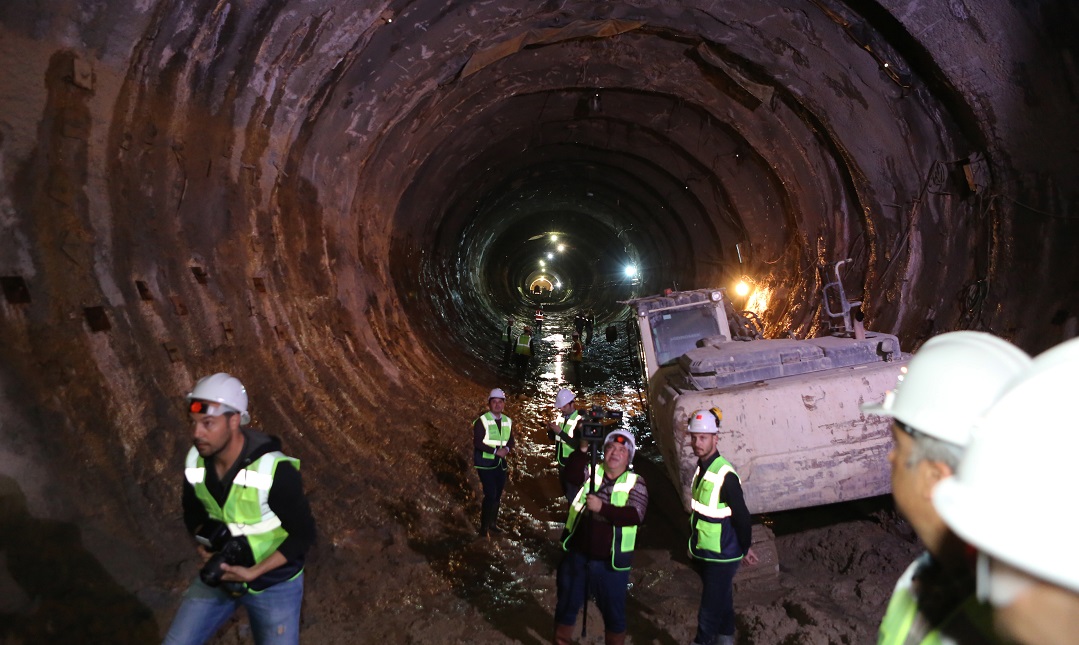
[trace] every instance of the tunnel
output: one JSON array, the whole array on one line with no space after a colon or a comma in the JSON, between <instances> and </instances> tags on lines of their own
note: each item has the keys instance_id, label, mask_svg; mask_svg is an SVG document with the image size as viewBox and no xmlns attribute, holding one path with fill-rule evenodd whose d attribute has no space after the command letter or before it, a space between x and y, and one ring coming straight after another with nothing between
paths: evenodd
<instances>
[{"instance_id":1,"label":"tunnel","mask_svg":"<svg viewBox=\"0 0 1079 645\"><path fill-rule=\"evenodd\" d=\"M944 330L991 331L1034 353L1075 335L1079 296L1079 73L1075 38L1079 9L1067 0L910 2L895 0L754 0L273 2L266 0L51 0L0 5L0 326L0 479L3 483L5 633L61 642L65 633L97 634L100 642L156 642L194 571L194 552L180 518L181 464L191 436L183 398L200 376L226 370L246 383L255 425L273 432L303 463L304 482L320 528L305 605L305 634L320 642L528 642L547 625L507 628L492 597L480 603L454 581L542 577L546 546L521 559L504 552L489 573L436 554L450 547L439 534L468 531L475 507L467 431L495 385L509 389L508 413L526 419L550 406L531 382L515 382L500 369L498 337L508 315L527 321L539 305L557 322L591 309L600 328L627 320L626 299L677 289L752 287L742 306L757 314L765 337L809 337L827 327L820 288L837 261L848 297L861 302L867 328L897 334L907 352ZM60 562L68 585L94 590L94 602L23 570L35 562ZM133 625L119 638L109 624Z\"/></svg>"}]
</instances>

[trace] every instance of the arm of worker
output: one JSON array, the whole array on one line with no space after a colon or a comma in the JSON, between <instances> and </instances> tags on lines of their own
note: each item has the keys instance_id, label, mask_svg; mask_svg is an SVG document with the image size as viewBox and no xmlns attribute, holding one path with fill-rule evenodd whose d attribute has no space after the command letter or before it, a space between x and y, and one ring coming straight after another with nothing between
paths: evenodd
<instances>
[{"instance_id":1,"label":"arm of worker","mask_svg":"<svg viewBox=\"0 0 1079 645\"><path fill-rule=\"evenodd\" d=\"M587 505L590 510L602 516L615 526L633 526L643 523L648 501L648 494L646 485L643 477L638 476L637 482L630 491L626 505L619 507L602 500L598 495L589 495L587 499Z\"/></svg>"},{"instance_id":2,"label":"arm of worker","mask_svg":"<svg viewBox=\"0 0 1079 645\"><path fill-rule=\"evenodd\" d=\"M515 439L511 433L506 445L496 450L495 454L500 457L506 457L511 451L515 445Z\"/></svg>"},{"instance_id":3,"label":"arm of worker","mask_svg":"<svg viewBox=\"0 0 1079 645\"><path fill-rule=\"evenodd\" d=\"M744 495L738 478L734 473L729 473L725 476L720 497L720 501L728 505L732 510L731 521L737 538L743 550L743 555L747 564L752 565L756 564L758 560L756 553L751 549L752 535L752 519L744 500Z\"/></svg>"},{"instance_id":4,"label":"arm of worker","mask_svg":"<svg viewBox=\"0 0 1079 645\"><path fill-rule=\"evenodd\" d=\"M486 437L486 432L482 422L479 418L474 422L473 431L473 449L482 451L487 449L487 447L483 442Z\"/></svg>"},{"instance_id":5,"label":"arm of worker","mask_svg":"<svg viewBox=\"0 0 1079 645\"><path fill-rule=\"evenodd\" d=\"M290 463L284 462L278 464L267 501L271 509L281 521L282 528L289 534L277 550L253 567L243 567L223 564L222 569L226 572L222 580L250 582L286 563L303 557L316 540L316 527L307 498L304 494L300 472Z\"/></svg>"}]
</instances>

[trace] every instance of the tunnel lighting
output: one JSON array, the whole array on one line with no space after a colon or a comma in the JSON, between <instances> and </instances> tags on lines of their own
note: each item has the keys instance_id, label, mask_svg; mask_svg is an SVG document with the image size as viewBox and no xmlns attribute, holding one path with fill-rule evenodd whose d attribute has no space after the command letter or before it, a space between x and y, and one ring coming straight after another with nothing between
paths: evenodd
<instances>
[{"instance_id":1,"label":"tunnel lighting","mask_svg":"<svg viewBox=\"0 0 1079 645\"><path fill-rule=\"evenodd\" d=\"M563 253L565 249L565 245L563 244L559 244L557 247L557 251L561 253L562 251Z\"/></svg>"},{"instance_id":2,"label":"tunnel lighting","mask_svg":"<svg viewBox=\"0 0 1079 645\"><path fill-rule=\"evenodd\" d=\"M627 265L625 268L625 276L632 278L637 275L637 267L634 265Z\"/></svg>"},{"instance_id":3,"label":"tunnel lighting","mask_svg":"<svg viewBox=\"0 0 1079 645\"><path fill-rule=\"evenodd\" d=\"M738 296L742 297L746 296L749 292L749 286L747 282L741 279L736 286L735 291Z\"/></svg>"},{"instance_id":4,"label":"tunnel lighting","mask_svg":"<svg viewBox=\"0 0 1079 645\"><path fill-rule=\"evenodd\" d=\"M552 234L549 239L553 242L557 242L558 241L558 237L556 234Z\"/></svg>"},{"instance_id":5,"label":"tunnel lighting","mask_svg":"<svg viewBox=\"0 0 1079 645\"><path fill-rule=\"evenodd\" d=\"M554 258L554 254L552 252L548 252L550 253L547 253L547 259L552 259Z\"/></svg>"},{"instance_id":6,"label":"tunnel lighting","mask_svg":"<svg viewBox=\"0 0 1079 645\"><path fill-rule=\"evenodd\" d=\"M546 266L546 262L545 261L541 259L539 262L539 266L541 267L545 267Z\"/></svg>"}]
</instances>

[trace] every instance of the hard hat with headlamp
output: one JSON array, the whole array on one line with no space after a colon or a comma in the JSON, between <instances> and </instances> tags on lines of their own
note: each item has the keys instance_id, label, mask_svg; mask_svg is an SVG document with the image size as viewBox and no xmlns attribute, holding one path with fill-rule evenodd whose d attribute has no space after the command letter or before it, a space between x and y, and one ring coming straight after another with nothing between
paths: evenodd
<instances>
[{"instance_id":1,"label":"hard hat with headlamp","mask_svg":"<svg viewBox=\"0 0 1079 645\"><path fill-rule=\"evenodd\" d=\"M568 389L563 388L558 391L555 398L554 406L559 409L571 402L575 401L575 394Z\"/></svg>"},{"instance_id":2,"label":"hard hat with headlamp","mask_svg":"<svg viewBox=\"0 0 1079 645\"><path fill-rule=\"evenodd\" d=\"M247 425L251 421L247 410L248 398L244 385L236 378L226 373L216 373L199 380L194 388L186 397L188 404L189 412L217 416L227 413L236 413L241 415L241 425Z\"/></svg>"},{"instance_id":3,"label":"hard hat with headlamp","mask_svg":"<svg viewBox=\"0 0 1079 645\"><path fill-rule=\"evenodd\" d=\"M632 463L636 449L636 445L633 436L628 430L615 430L606 435L604 442L605 447L613 443L624 445L628 451L628 463Z\"/></svg>"},{"instance_id":4,"label":"hard hat with headlamp","mask_svg":"<svg viewBox=\"0 0 1079 645\"><path fill-rule=\"evenodd\" d=\"M1079 488L1079 470L1075 466L1075 457L1079 452L1079 433L1075 429L1070 405L1079 383L1079 339L1074 339L1037 357L1028 373L1014 382L976 425L972 438L955 476L937 484L932 500L939 514L955 533L987 555L1031 576L1079 593L1079 559L1076 555L1075 536L1079 525L1062 500ZM979 595L1001 606L1009 604L1008 593L994 588L1008 585L1007 577L989 574L985 567L979 567Z\"/></svg>"},{"instance_id":5,"label":"hard hat with headlamp","mask_svg":"<svg viewBox=\"0 0 1079 645\"><path fill-rule=\"evenodd\" d=\"M1031 359L1027 354L1007 341L983 332L957 331L936 336L925 343L899 377L896 387L888 393L881 404L866 404L861 408L864 413L894 418L902 424L931 437L963 447L969 442L972 425L997 399L1012 381L1030 367Z\"/></svg>"}]
</instances>

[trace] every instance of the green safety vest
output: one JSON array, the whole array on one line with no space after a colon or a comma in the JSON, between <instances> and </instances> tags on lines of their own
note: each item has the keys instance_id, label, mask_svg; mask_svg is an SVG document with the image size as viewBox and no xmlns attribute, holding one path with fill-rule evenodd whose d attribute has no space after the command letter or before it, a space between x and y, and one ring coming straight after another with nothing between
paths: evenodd
<instances>
[{"instance_id":1,"label":"green safety vest","mask_svg":"<svg viewBox=\"0 0 1079 645\"><path fill-rule=\"evenodd\" d=\"M501 429L490 411L478 418L484 424L485 436L483 443L488 449L475 451L475 469L493 469L500 466L506 467L505 461L495 454L495 450L507 445L511 435L512 420L504 414L501 417Z\"/></svg>"},{"instance_id":2,"label":"green safety vest","mask_svg":"<svg viewBox=\"0 0 1079 645\"><path fill-rule=\"evenodd\" d=\"M503 331L502 336L502 342L509 342L511 336L512 324L507 324Z\"/></svg>"},{"instance_id":3,"label":"green safety vest","mask_svg":"<svg viewBox=\"0 0 1079 645\"><path fill-rule=\"evenodd\" d=\"M637 525L632 526L612 526L613 532L611 546L611 567L620 571L630 570L637 532ZM571 504L561 542L564 551L568 551L568 544L578 525L587 500L589 486L582 486ZM637 474L627 470L615 482L611 490L610 503L615 506L622 507L626 505L630 492L638 480ZM601 464L596 466L595 485L597 489L602 485L604 478L604 468Z\"/></svg>"},{"instance_id":4,"label":"green safety vest","mask_svg":"<svg viewBox=\"0 0 1079 645\"><path fill-rule=\"evenodd\" d=\"M573 453L576 448L572 443L563 441L562 436L556 436L557 450L556 456L558 464L564 467L568 459ZM580 418L580 414L578 410L574 410L560 425L560 430L565 432L572 438L576 438L575 430Z\"/></svg>"},{"instance_id":5,"label":"green safety vest","mask_svg":"<svg viewBox=\"0 0 1079 645\"><path fill-rule=\"evenodd\" d=\"M288 536L279 519L269 506L268 500L278 463L289 462L299 469L301 462L278 451L268 452L237 472L223 507L219 505L207 488L205 482L205 462L194 447L187 453L185 475L211 519L225 524L233 537L246 536L256 564L261 562L279 548Z\"/></svg>"},{"instance_id":6,"label":"green safety vest","mask_svg":"<svg viewBox=\"0 0 1079 645\"><path fill-rule=\"evenodd\" d=\"M702 474L699 464L694 476L691 503L689 550L692 556L701 560L713 562L728 562L741 560L743 556L741 548L737 541L731 520L732 508L721 501L721 492L724 479L729 472L738 476L731 463L721 456L717 456Z\"/></svg>"},{"instance_id":7,"label":"green safety vest","mask_svg":"<svg viewBox=\"0 0 1079 645\"><path fill-rule=\"evenodd\" d=\"M530 346L531 336L527 334L522 333L517 340L515 351L520 355L531 356L531 348Z\"/></svg>"},{"instance_id":8,"label":"green safety vest","mask_svg":"<svg viewBox=\"0 0 1079 645\"><path fill-rule=\"evenodd\" d=\"M990 607L977 600L976 595L972 594L962 602L939 624L932 627L916 645L955 645L968 642L993 643L1001 642L994 632ZM906 645L920 613L917 600L911 590L913 575L924 559L918 559L910 566L897 583L879 630L878 645ZM927 626L923 624L918 628L923 631Z\"/></svg>"}]
</instances>

